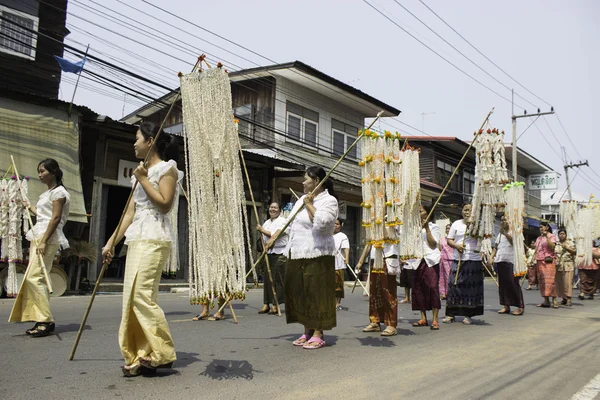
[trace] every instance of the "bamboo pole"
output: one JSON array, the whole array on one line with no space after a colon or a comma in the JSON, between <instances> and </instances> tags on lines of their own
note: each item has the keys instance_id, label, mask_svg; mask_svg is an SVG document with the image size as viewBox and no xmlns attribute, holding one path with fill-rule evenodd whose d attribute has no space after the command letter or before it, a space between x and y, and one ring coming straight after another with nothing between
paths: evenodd
<instances>
[{"instance_id":1,"label":"bamboo pole","mask_svg":"<svg viewBox=\"0 0 600 400\"><path fill-rule=\"evenodd\" d=\"M255 202L251 183L248 171L246 165L240 140L237 134L237 139L239 150L241 160L246 180L250 194L251 202L252 200L253 209L257 223L260 223L260 219ZM278 316L281 316L281 312L273 279L269 260L267 255L265 258L268 278L271 286L273 296L273 300L276 305Z\"/></svg>"},{"instance_id":2,"label":"bamboo pole","mask_svg":"<svg viewBox=\"0 0 600 400\"><path fill-rule=\"evenodd\" d=\"M455 286L457 285L458 277L460 269L462 262L462 253L461 256L459 259L455 276L454 284Z\"/></svg>"},{"instance_id":3,"label":"bamboo pole","mask_svg":"<svg viewBox=\"0 0 600 400\"><path fill-rule=\"evenodd\" d=\"M438 197L436 201L432 207L428 215L426 220L429 221L441 199L450 185L454 177L458 171L463 162L479 136L481 131L489 119L491 115L494 112L495 108L494 106L487 115L480 128L476 133L474 138L469 145L469 146L460 160L458 164L453 172L450 177L444 188Z\"/></svg>"},{"instance_id":4,"label":"bamboo pole","mask_svg":"<svg viewBox=\"0 0 600 400\"><path fill-rule=\"evenodd\" d=\"M52 294L53 290L44 259L42 255L38 254L41 263L41 267L43 272L44 278L48 287L49 293ZM26 198L23 190L21 181L16 164L12 155L10 155L12 166L16 175L19 188L21 195L22 201ZM39 246L39 241L34 232L33 231L33 224L29 210L29 206L28 205L26 212L30 226L32 230L32 234L34 243L36 247L36 253ZM23 281L19 290L21 290L23 285Z\"/></svg>"},{"instance_id":5,"label":"bamboo pole","mask_svg":"<svg viewBox=\"0 0 600 400\"><path fill-rule=\"evenodd\" d=\"M493 273L492 275L492 273L485 262L484 263L482 259L482 264L486 270L490 275L496 284L498 287L499 285L499 284Z\"/></svg>"},{"instance_id":6,"label":"bamboo pole","mask_svg":"<svg viewBox=\"0 0 600 400\"><path fill-rule=\"evenodd\" d=\"M74 343L69 357L69 361L73 360L76 351L83 331L98 289L109 263L104 261L99 274L82 321L80 326ZM152 143L144 160L144 164L145 166L156 142L162 132L164 126L170 114L181 95L181 90L180 90L167 112L160 126L157 134ZM115 231L118 234L123 222L126 211L132 199L135 190L138 184L137 180L133 188L130 193L124 209L122 213ZM192 73L203 60L205 56L201 55L192 69ZM117 243L112 244L111 252L113 252Z\"/></svg>"},{"instance_id":7,"label":"bamboo pole","mask_svg":"<svg viewBox=\"0 0 600 400\"><path fill-rule=\"evenodd\" d=\"M370 245L366 244L355 268L358 270L358 269L362 267L362 265L370 247ZM353 287L352 292L353 294L359 279L359 278L356 273L356 280ZM361 281L361 287L362 285L364 290L365 288L366 293L369 294L369 291L363 286Z\"/></svg>"},{"instance_id":8,"label":"bamboo pole","mask_svg":"<svg viewBox=\"0 0 600 400\"><path fill-rule=\"evenodd\" d=\"M349 146L345 152L338 160L325 176L313 190L311 194L315 192L319 189L335 170L339 165L347 156L349 153L364 136L366 130L369 130L374 124L381 116L385 110L381 110L367 128L360 133L353 143ZM304 208L305 204L303 203L294 214L289 217L286 223L279 232L273 240L274 243L279 237L287 228L295 218ZM246 279L266 254L266 249L265 249L252 268L248 272L246 275ZM218 310L221 311L222 309Z\"/></svg>"}]
</instances>

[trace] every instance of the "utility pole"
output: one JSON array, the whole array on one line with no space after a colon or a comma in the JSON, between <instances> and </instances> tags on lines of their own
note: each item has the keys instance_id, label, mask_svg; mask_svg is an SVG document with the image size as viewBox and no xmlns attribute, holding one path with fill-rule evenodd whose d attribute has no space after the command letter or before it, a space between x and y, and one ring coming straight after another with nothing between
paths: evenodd
<instances>
[{"instance_id":1,"label":"utility pole","mask_svg":"<svg viewBox=\"0 0 600 400\"><path fill-rule=\"evenodd\" d=\"M536 114L527 114L527 111L525 109L523 115L514 115L514 89L512 90L513 100L513 104L512 127L512 169L513 181L516 182L518 174L517 173L517 119L521 118L538 117L540 116L554 114L554 110L551 106L551 111L547 112L540 112L539 107Z\"/></svg>"},{"instance_id":2,"label":"utility pole","mask_svg":"<svg viewBox=\"0 0 600 400\"><path fill-rule=\"evenodd\" d=\"M580 161L576 163L564 164L565 175L567 184L567 188L569 195L569 200L573 200L571 188L571 183L569 179L568 169L573 168L577 168L583 166L589 166L588 160L583 160L585 161ZM566 163L566 151L563 145L562 149L564 157Z\"/></svg>"}]
</instances>

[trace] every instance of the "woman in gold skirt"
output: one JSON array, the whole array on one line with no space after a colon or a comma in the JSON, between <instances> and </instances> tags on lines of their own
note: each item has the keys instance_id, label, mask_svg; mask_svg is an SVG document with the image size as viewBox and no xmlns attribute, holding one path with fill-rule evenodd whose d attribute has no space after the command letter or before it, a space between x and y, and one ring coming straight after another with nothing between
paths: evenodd
<instances>
[{"instance_id":1,"label":"woman in gold skirt","mask_svg":"<svg viewBox=\"0 0 600 400\"><path fill-rule=\"evenodd\" d=\"M35 321L35 326L25 332L32 337L42 337L47 336L55 330L54 318L50 310L49 297L49 292L42 269L44 264L49 274L55 256L59 248L68 248L69 244L62 231L68 217L70 205L70 196L62 182L63 173L55 159L44 159L38 165L38 176L41 182L47 185L48 190L41 194L36 207L30 205L24 200L24 204L36 217L36 223L25 236L31 243L29 264L20 289L9 318L9 322L22 322Z\"/></svg>"},{"instance_id":2,"label":"woman in gold skirt","mask_svg":"<svg viewBox=\"0 0 600 400\"><path fill-rule=\"evenodd\" d=\"M121 351L126 363L122 368L123 376L135 376L150 372L158 368L170 368L176 357L174 346L164 313L157 303L159 285L162 270L169 257L172 246L177 246L176 237L170 225L170 212L178 212L173 206L175 196L179 196L178 183L183 178L183 173L177 170L176 160L179 155L179 150L172 136L163 132L159 135L159 127L152 122L143 122L136 134L136 141L134 145L135 154L138 159L145 159L148 154L147 165L142 162L133 172L132 185L138 182L119 230L114 232L102 251L104 261L112 261L114 247L125 235L128 247L123 292L122 318L118 336Z\"/></svg>"}]
</instances>

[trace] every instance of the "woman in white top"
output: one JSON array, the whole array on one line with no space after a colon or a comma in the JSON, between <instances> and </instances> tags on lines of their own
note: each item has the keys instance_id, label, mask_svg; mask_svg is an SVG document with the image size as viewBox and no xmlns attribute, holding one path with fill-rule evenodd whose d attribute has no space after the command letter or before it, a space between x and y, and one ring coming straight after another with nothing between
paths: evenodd
<instances>
[{"instance_id":1,"label":"woman in white top","mask_svg":"<svg viewBox=\"0 0 600 400\"><path fill-rule=\"evenodd\" d=\"M510 228L504 216L502 218L500 231L496 245L492 254L491 261L493 263L498 275L498 281L499 301L503 308L497 312L500 314L506 314L511 313L510 308L512 306L518 308L511 314L516 316L524 314L524 304L523 295L519 281L519 277L514 275L514 258L515 258L512 235L510 233Z\"/></svg>"},{"instance_id":2,"label":"woman in white top","mask_svg":"<svg viewBox=\"0 0 600 400\"><path fill-rule=\"evenodd\" d=\"M24 200L24 206L29 208L33 214L37 216L36 223L26 235L27 240L31 241L29 264L21 287L9 318L9 322L36 322L35 326L25 332L32 337L41 337L49 335L55 328L55 323L49 306L49 292L42 269L43 267L40 259L42 257L49 275L56 254L59 248L65 249L69 247L69 243L63 233L63 229L69 213L70 203L70 196L62 182L63 173L55 159L44 159L38 165L38 176L41 182L47 185L48 190L41 194L36 207L31 206ZM35 246L36 240L39 245Z\"/></svg>"},{"instance_id":3,"label":"woman in white top","mask_svg":"<svg viewBox=\"0 0 600 400\"><path fill-rule=\"evenodd\" d=\"M413 276L414 277L412 287L413 292L412 303L412 311L420 311L421 319L413 324L415 327L428 326L426 314L426 310L432 310L433 314L432 321L431 330L439 330L438 315L441 304L439 289L439 265L441 258L441 252L439 248L440 236L440 230L437 224L427 221L429 210L422 205L420 206L420 215L423 226L421 235L422 243L422 251L423 257L420 261L419 265Z\"/></svg>"},{"instance_id":4,"label":"woman in white top","mask_svg":"<svg viewBox=\"0 0 600 400\"><path fill-rule=\"evenodd\" d=\"M344 298L344 286L346 265L349 263L349 252L350 248L349 244L349 240L346 234L341 231L343 224L339 218L336 220L333 238L334 238L336 251L335 268L336 275L335 282L336 304L336 310L342 310L341 303L341 299Z\"/></svg>"},{"instance_id":5,"label":"woman in white top","mask_svg":"<svg viewBox=\"0 0 600 400\"><path fill-rule=\"evenodd\" d=\"M102 251L104 262L112 261L114 247L125 236L128 249L123 290L122 318L119 333L119 344L126 364L122 369L124 376L136 376L156 368L170 367L176 358L174 346L164 313L157 303L159 284L163 267L169 258L171 247L176 245L169 217L175 197L178 193L178 182L183 178L183 173L177 170L176 160L180 153L173 137L163 132L159 135L159 126L150 122L143 122L137 132L134 147L136 158L144 160L150 151L146 167L143 162L133 171L132 185L138 182L119 230L114 232Z\"/></svg>"},{"instance_id":6,"label":"woman in white top","mask_svg":"<svg viewBox=\"0 0 600 400\"><path fill-rule=\"evenodd\" d=\"M284 303L284 286L285 266L287 259L284 254L288 239L284 232L267 252L268 259L278 304ZM267 243L274 233L282 229L286 223L286 219L281 216L281 210L280 205L276 202L272 202L269 207L269 214L270 218L262 225L257 225L257 229L262 235L263 243ZM264 276L263 298L264 304L262 308L258 313L276 315L277 309L270 280L268 276Z\"/></svg>"},{"instance_id":7,"label":"woman in white top","mask_svg":"<svg viewBox=\"0 0 600 400\"><path fill-rule=\"evenodd\" d=\"M287 323L301 323L304 327L304 333L292 344L308 349L317 349L325 346L323 331L336 327L335 292L335 242L333 236L335 221L338 215L338 202L334 196L332 181L328 180L315 192L311 193L327 175L321 167L312 166L306 170L303 186L305 194L295 204L290 215L293 216L303 203L306 207L300 211L288 228L289 237L286 252L288 258L285 274L285 307ZM271 240L266 247L274 245Z\"/></svg>"},{"instance_id":8,"label":"woman in white top","mask_svg":"<svg viewBox=\"0 0 600 400\"><path fill-rule=\"evenodd\" d=\"M471 317L484 314L483 302L484 298L483 273L483 267L478 249L478 240L466 234L467 226L466 222L471 217L472 204L465 204L462 209L463 218L454 222L447 237L447 244L454 249L454 258L448 284L448 290L446 308L446 316L442 322L447 323L454 322L455 316L464 316L463 323L469 326L472 322ZM457 285L454 283L459 263Z\"/></svg>"}]
</instances>

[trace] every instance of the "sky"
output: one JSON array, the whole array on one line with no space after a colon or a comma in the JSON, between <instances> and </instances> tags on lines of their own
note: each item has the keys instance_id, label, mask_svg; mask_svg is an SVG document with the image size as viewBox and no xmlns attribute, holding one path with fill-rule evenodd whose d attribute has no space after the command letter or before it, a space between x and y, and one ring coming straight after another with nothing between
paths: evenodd
<instances>
[{"instance_id":1,"label":"sky","mask_svg":"<svg viewBox=\"0 0 600 400\"><path fill-rule=\"evenodd\" d=\"M588 160L589 167L571 169L572 189L583 196L600 195L600 158L597 150L600 140L594 130L594 112L599 108L600 34L600 2L592 0L508 0L502 1L460 0L422 0L476 48L511 76L498 69L440 20L418 0L366 0L390 19L383 16L363 0L259 0L199 1L165 0L69 0L67 26L72 31L65 42L82 50L90 43L90 53L173 88L178 85L177 72L190 70L200 52L209 54L209 60L219 60L231 71L298 60L363 91L402 111L397 119L418 129L411 129L397 121L383 121L375 126L409 135L423 135L419 130L435 136L453 136L469 141L491 108L496 107L490 125L505 131L510 141L512 108L510 88L515 90L515 114L549 111L552 105L557 114L540 118L521 136L534 118L518 119L518 146L561 174L559 188L566 188L562 147L566 150L566 163ZM84 73L74 101L117 120L141 106L138 100L90 81ZM63 74L60 98L70 101L74 85L74 75ZM157 96L164 93L146 84L130 80L137 90ZM471 60L462 56L405 10L402 5ZM472 77L466 75L432 52L425 44ZM190 23L155 8L150 3L187 19ZM127 26L146 30L142 33L131 30ZM423 43L418 42L399 27L411 33ZM125 22L119 22L105 17L111 15ZM90 64L97 72L110 75ZM90 87L103 88L99 94ZM228 39L219 38L206 30Z\"/></svg>"}]
</instances>

